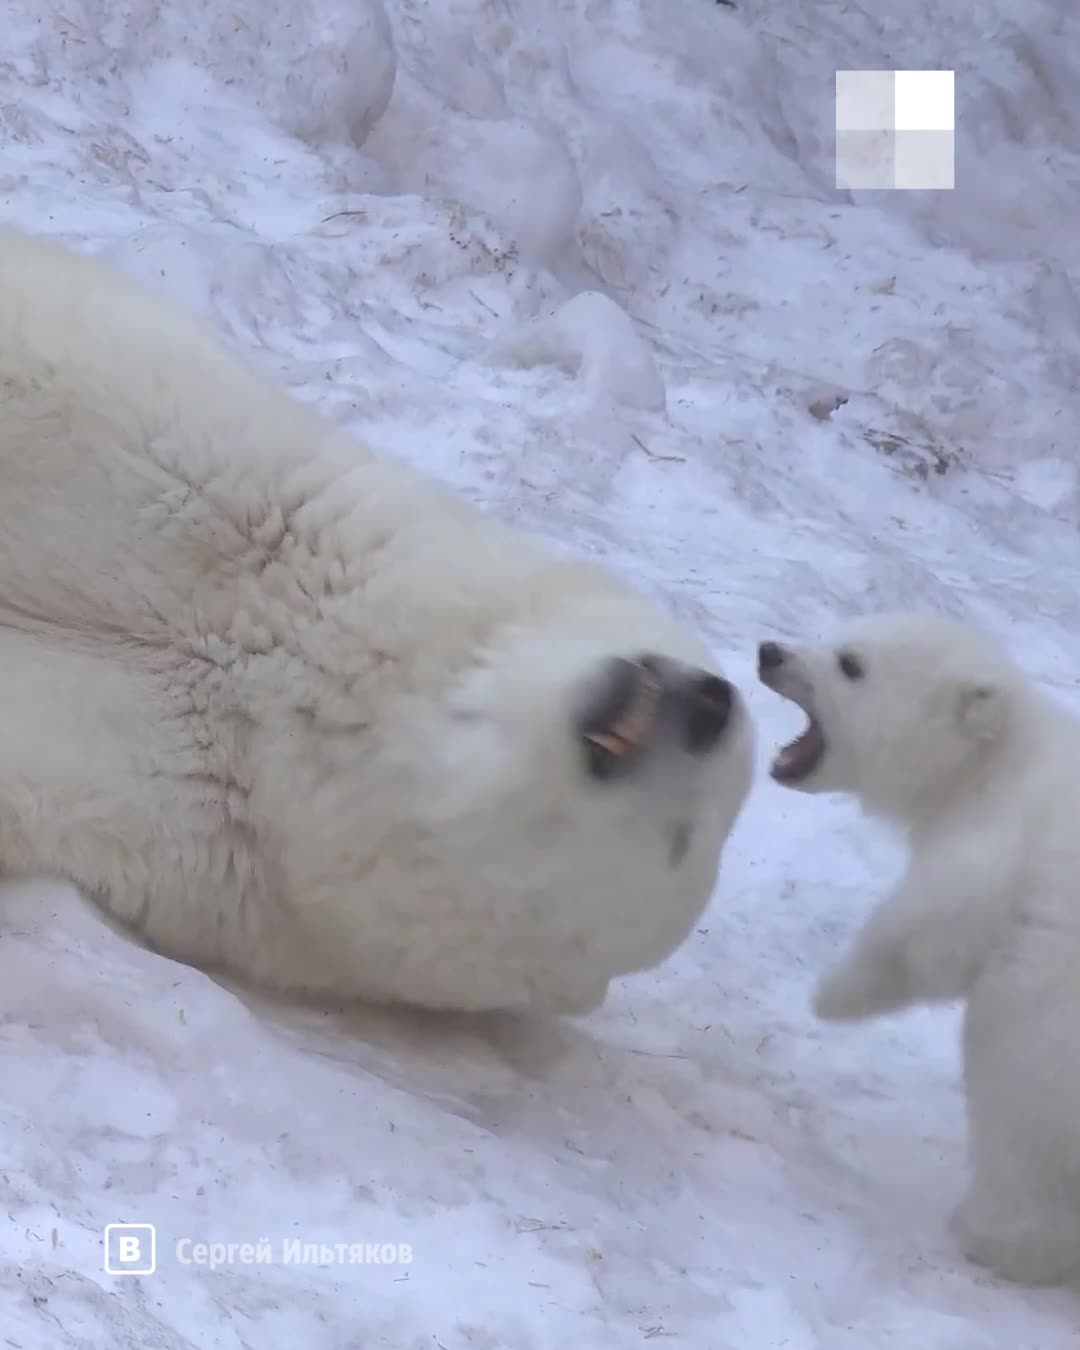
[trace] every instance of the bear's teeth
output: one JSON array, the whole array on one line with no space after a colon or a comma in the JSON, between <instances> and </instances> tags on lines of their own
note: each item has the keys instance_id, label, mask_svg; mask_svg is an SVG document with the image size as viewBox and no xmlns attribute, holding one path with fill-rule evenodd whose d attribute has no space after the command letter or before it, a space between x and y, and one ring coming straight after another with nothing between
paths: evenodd
<instances>
[{"instance_id":1,"label":"bear's teeth","mask_svg":"<svg viewBox=\"0 0 1080 1350\"><path fill-rule=\"evenodd\" d=\"M823 733L815 720L811 719L810 723L804 732L791 743L781 748L773 762L772 775L780 781L794 781L804 778L816 768L824 754L826 748Z\"/></svg>"}]
</instances>

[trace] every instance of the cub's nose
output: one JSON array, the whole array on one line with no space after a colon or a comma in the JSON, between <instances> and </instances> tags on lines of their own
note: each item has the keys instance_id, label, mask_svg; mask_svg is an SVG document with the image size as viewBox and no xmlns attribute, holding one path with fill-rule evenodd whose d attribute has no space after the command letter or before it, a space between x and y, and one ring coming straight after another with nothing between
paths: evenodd
<instances>
[{"instance_id":1,"label":"cub's nose","mask_svg":"<svg viewBox=\"0 0 1080 1350\"><path fill-rule=\"evenodd\" d=\"M587 770L592 778L607 779L628 774L645 757L676 745L695 756L705 755L717 746L730 720L738 697L731 683L716 674L647 652L635 659L612 657L595 673L576 720L576 731L584 743Z\"/></svg>"},{"instance_id":2,"label":"cub's nose","mask_svg":"<svg viewBox=\"0 0 1080 1350\"><path fill-rule=\"evenodd\" d=\"M758 649L758 666L759 672L773 671L783 664L785 657L784 649L778 643L771 641L761 642Z\"/></svg>"}]
</instances>

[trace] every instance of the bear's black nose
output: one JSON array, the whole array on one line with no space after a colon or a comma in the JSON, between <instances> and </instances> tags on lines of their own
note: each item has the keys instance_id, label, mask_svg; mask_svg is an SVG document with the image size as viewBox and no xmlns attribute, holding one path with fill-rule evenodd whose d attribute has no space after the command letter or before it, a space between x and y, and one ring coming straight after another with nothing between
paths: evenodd
<instances>
[{"instance_id":1,"label":"bear's black nose","mask_svg":"<svg viewBox=\"0 0 1080 1350\"><path fill-rule=\"evenodd\" d=\"M784 650L777 642L767 641L760 644L758 650L758 666L760 671L774 670L784 663Z\"/></svg>"},{"instance_id":2,"label":"bear's black nose","mask_svg":"<svg viewBox=\"0 0 1080 1350\"><path fill-rule=\"evenodd\" d=\"M651 653L645 653L634 659L613 657L594 672L576 720L576 731L584 741L588 771L593 778L606 779L629 773L651 750L661 751L663 746L680 745L695 757L707 754L718 744L730 720L737 697L732 684L711 672Z\"/></svg>"},{"instance_id":3,"label":"bear's black nose","mask_svg":"<svg viewBox=\"0 0 1080 1350\"><path fill-rule=\"evenodd\" d=\"M710 673L702 672L693 676L680 691L685 727L685 745L693 754L705 754L714 747L727 725L734 701L734 690L729 681Z\"/></svg>"}]
</instances>

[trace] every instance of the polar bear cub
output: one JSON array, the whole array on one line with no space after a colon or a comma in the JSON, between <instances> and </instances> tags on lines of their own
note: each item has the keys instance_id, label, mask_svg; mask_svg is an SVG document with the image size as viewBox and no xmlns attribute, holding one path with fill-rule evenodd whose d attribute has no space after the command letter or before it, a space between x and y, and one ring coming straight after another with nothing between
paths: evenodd
<instances>
[{"instance_id":1,"label":"polar bear cub","mask_svg":"<svg viewBox=\"0 0 1080 1350\"><path fill-rule=\"evenodd\" d=\"M243 365L193 318L86 255L0 231L0 699L0 871L65 876L161 953L280 989L450 1009L585 1012L601 1003L611 978L658 964L686 938L710 897L726 839L751 784L754 737L743 701L692 633L610 574L502 526L404 465L380 458Z\"/></svg>"},{"instance_id":2,"label":"polar bear cub","mask_svg":"<svg viewBox=\"0 0 1080 1350\"><path fill-rule=\"evenodd\" d=\"M1028 1283L1057 1282L1080 1268L1080 773L1080 723L1033 687L1000 647L969 627L936 616L884 615L853 622L827 644L761 644L758 655L762 682L806 711L809 728L774 760L772 776L792 790L851 793L872 813L902 828L909 846L908 868L898 887L871 916L850 951L820 982L813 1002L818 1015L829 1020L865 1019L917 1004L966 999L964 1051L972 1178L954 1225L970 1257L1005 1277Z\"/></svg>"}]
</instances>

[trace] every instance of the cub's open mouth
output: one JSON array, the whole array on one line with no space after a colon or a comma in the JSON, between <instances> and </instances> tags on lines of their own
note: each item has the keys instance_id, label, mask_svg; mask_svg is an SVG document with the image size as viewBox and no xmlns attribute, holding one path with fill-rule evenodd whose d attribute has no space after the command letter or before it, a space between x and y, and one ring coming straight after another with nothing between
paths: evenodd
<instances>
[{"instance_id":1,"label":"cub's open mouth","mask_svg":"<svg viewBox=\"0 0 1080 1350\"><path fill-rule=\"evenodd\" d=\"M784 784L796 783L806 778L817 768L824 756L827 747L823 731L811 712L807 714L809 721L805 730L795 739L781 748L776 755L771 766L771 776L777 781Z\"/></svg>"},{"instance_id":2,"label":"cub's open mouth","mask_svg":"<svg viewBox=\"0 0 1080 1350\"><path fill-rule=\"evenodd\" d=\"M800 735L777 752L770 768L771 776L781 784L795 785L808 778L820 765L826 753L827 743L823 730L814 712L813 685L800 668L797 656L776 642L764 641L758 647L758 677L766 687L800 708L806 715L808 724Z\"/></svg>"}]
</instances>

